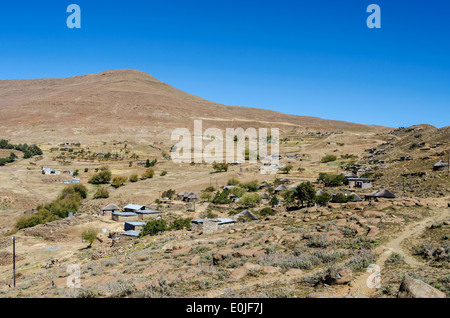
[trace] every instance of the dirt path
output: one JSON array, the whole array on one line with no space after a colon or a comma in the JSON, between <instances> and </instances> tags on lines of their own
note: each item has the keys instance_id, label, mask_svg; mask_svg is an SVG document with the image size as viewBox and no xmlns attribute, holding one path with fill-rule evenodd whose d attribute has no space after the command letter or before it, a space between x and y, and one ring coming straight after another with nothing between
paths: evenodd
<instances>
[{"instance_id":1,"label":"dirt path","mask_svg":"<svg viewBox=\"0 0 450 318\"><path fill-rule=\"evenodd\" d=\"M409 225L404 229L402 233L382 246L379 246L376 251L381 254L376 263L380 268L382 274L385 262L392 253L396 253L402 255L404 258L405 263L413 268L419 268L425 264L412 257L407 251L403 249L402 244L406 239L420 235L425 229L433 223L443 221L450 218L450 208L438 208L439 210L434 213L435 214L418 222ZM375 272L367 272L357 278L350 290L343 295L339 295L342 297L347 296L347 297L364 296L373 296L379 291L375 288L370 288L366 285L369 278Z\"/></svg>"}]
</instances>

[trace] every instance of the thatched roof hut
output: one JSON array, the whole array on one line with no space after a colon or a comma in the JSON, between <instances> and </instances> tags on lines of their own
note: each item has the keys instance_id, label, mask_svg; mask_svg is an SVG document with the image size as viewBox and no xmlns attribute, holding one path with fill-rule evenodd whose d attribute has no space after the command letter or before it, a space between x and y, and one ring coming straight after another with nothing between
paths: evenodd
<instances>
[{"instance_id":1,"label":"thatched roof hut","mask_svg":"<svg viewBox=\"0 0 450 318\"><path fill-rule=\"evenodd\" d=\"M106 212L111 212L120 211L120 209L117 205L113 204L108 204L110 205L105 206L102 210Z\"/></svg>"},{"instance_id":2,"label":"thatched roof hut","mask_svg":"<svg viewBox=\"0 0 450 318\"><path fill-rule=\"evenodd\" d=\"M377 191L371 193L367 195L365 195L365 197L372 198L396 198L396 195L394 194L390 191L386 189L381 190Z\"/></svg>"}]
</instances>

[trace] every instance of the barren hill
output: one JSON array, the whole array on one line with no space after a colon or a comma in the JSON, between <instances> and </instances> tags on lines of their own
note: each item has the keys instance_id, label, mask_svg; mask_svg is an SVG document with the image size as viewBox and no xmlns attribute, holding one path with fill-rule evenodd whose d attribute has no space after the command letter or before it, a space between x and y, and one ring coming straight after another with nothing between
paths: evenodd
<instances>
[{"instance_id":1,"label":"barren hill","mask_svg":"<svg viewBox=\"0 0 450 318\"><path fill-rule=\"evenodd\" d=\"M288 115L273 111L253 108L221 105L184 92L158 80L149 74L134 70L114 70L62 79L4 80L0 80L0 127L4 137L13 138L17 140L26 139L29 143L31 138L36 140L44 136L50 139L63 136L67 138L75 137L81 140L86 136L149 136L166 132L175 127L191 127L195 119L202 119L205 127L271 127L288 128L297 127L304 129L321 131L342 130L373 132L385 131L386 127L361 125L347 122L327 120L311 117Z\"/></svg>"}]
</instances>

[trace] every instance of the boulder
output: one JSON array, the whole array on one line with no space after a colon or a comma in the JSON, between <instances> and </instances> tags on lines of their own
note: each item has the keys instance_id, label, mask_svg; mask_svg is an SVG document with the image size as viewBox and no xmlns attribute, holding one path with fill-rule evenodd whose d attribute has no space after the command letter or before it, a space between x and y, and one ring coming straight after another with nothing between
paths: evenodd
<instances>
[{"instance_id":1,"label":"boulder","mask_svg":"<svg viewBox=\"0 0 450 318\"><path fill-rule=\"evenodd\" d=\"M420 280L407 276L403 280L400 286L399 291L397 297L400 298L446 298L446 294L424 282Z\"/></svg>"},{"instance_id":2,"label":"boulder","mask_svg":"<svg viewBox=\"0 0 450 318\"><path fill-rule=\"evenodd\" d=\"M327 274L322 277L322 282L329 285L344 284L346 284L350 282L353 278L353 274L351 269L346 267L345 267L337 269L333 270L332 270Z\"/></svg>"},{"instance_id":3,"label":"boulder","mask_svg":"<svg viewBox=\"0 0 450 318\"><path fill-rule=\"evenodd\" d=\"M243 267L232 270L234 271L230 274L229 278L230 280L234 280L235 281L240 279L244 277L248 274L249 270L244 267Z\"/></svg>"}]
</instances>

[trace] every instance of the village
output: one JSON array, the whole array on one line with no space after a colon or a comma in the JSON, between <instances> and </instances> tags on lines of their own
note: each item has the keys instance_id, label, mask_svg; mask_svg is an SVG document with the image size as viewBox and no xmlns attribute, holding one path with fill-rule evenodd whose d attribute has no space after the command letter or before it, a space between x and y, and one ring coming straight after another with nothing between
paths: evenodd
<instances>
[{"instance_id":1,"label":"village","mask_svg":"<svg viewBox=\"0 0 450 318\"><path fill-rule=\"evenodd\" d=\"M409 297L427 292L436 297L448 296L448 246L444 238L449 236L449 166L446 156L448 144L435 134L429 135L435 148L425 151L409 142L422 127L411 131L399 130L397 140L388 140L392 134L365 135L346 133L290 133L279 141L280 151L279 164L251 163L236 160L230 165L192 164L176 164L166 159L170 152L170 144L166 139L151 147L135 143L114 141L84 148L86 143L77 142L75 155L71 143L56 143L70 147L56 150L52 143L40 145L45 155L32 159L34 166L25 161L17 161L28 183L40 184L34 189L49 198L33 205L10 221L1 241L0 292L2 296L77 297L220 297L309 297L320 298L343 297ZM86 192L64 217L20 229L13 229L22 217L37 219L47 208L50 212L65 199L58 192L69 194L81 190ZM384 272L380 287L368 289L366 270L371 263L380 266ZM81 267L81 288L67 288L67 280L71 277L66 269L71 263ZM16 289L12 281L12 235L16 240ZM433 196L422 196L424 187ZM95 159L86 157L88 150L95 155ZM95 197L106 190L108 196ZM105 183L99 176L110 176ZM43 282L50 288L41 289Z\"/></svg>"}]
</instances>

